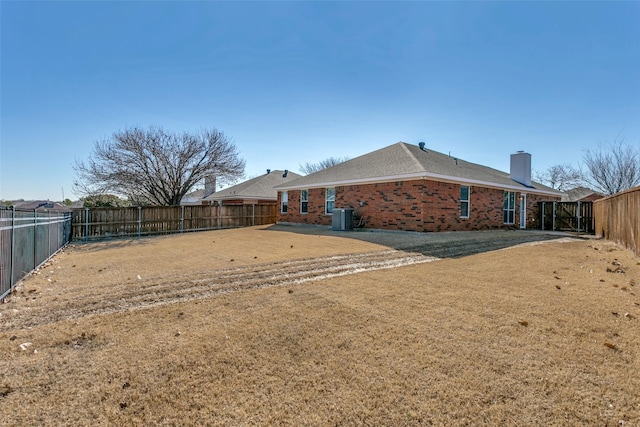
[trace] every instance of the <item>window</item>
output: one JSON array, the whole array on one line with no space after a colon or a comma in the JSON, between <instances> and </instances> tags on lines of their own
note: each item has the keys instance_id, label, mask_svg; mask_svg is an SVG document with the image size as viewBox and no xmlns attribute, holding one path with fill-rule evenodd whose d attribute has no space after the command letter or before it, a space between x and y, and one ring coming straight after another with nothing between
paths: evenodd
<instances>
[{"instance_id":1,"label":"window","mask_svg":"<svg viewBox=\"0 0 640 427\"><path fill-rule=\"evenodd\" d=\"M468 218L469 216L469 186L461 186L460 189L460 217L464 218Z\"/></svg>"},{"instance_id":2,"label":"window","mask_svg":"<svg viewBox=\"0 0 640 427\"><path fill-rule=\"evenodd\" d=\"M300 213L304 214L308 213L308 190L301 190L300 203L301 203L300 208Z\"/></svg>"},{"instance_id":3,"label":"window","mask_svg":"<svg viewBox=\"0 0 640 427\"><path fill-rule=\"evenodd\" d=\"M287 191L283 191L282 193L281 202L281 213L287 213L288 209L288 193Z\"/></svg>"},{"instance_id":4,"label":"window","mask_svg":"<svg viewBox=\"0 0 640 427\"><path fill-rule=\"evenodd\" d=\"M505 191L504 196L503 218L505 224L514 224L515 218L515 192L511 192Z\"/></svg>"},{"instance_id":5,"label":"window","mask_svg":"<svg viewBox=\"0 0 640 427\"><path fill-rule=\"evenodd\" d=\"M331 214L333 210L335 201L335 188L331 187L326 189L325 208L325 213L327 214Z\"/></svg>"}]
</instances>

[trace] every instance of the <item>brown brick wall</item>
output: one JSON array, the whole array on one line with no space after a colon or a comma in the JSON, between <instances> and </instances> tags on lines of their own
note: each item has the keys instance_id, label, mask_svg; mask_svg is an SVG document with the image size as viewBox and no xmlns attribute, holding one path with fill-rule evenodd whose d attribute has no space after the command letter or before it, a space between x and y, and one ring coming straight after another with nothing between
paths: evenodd
<instances>
[{"instance_id":1,"label":"brown brick wall","mask_svg":"<svg viewBox=\"0 0 640 427\"><path fill-rule=\"evenodd\" d=\"M539 202L546 201L560 201L561 197L541 196L542 195L527 194L527 229L541 229L541 218Z\"/></svg>"},{"instance_id":2,"label":"brown brick wall","mask_svg":"<svg viewBox=\"0 0 640 427\"><path fill-rule=\"evenodd\" d=\"M281 208L281 192L278 192L278 222L290 222L306 224L327 225L331 225L332 218L331 215L325 215L325 188L308 189L308 214L300 214L300 190L288 191L288 212L282 215ZM336 207L343 207L337 205L337 195L336 198Z\"/></svg>"},{"instance_id":3,"label":"brown brick wall","mask_svg":"<svg viewBox=\"0 0 640 427\"><path fill-rule=\"evenodd\" d=\"M516 193L515 221L513 225L504 225L503 220L503 190L474 186L470 186L470 211L469 218L461 218L459 205L460 185L423 179L419 180L336 187L335 208L354 208L356 217L364 217L366 228L417 231L461 231L506 228L519 228L520 193ZM325 215L325 189L309 189L308 214L300 214L300 190L288 191L288 210L286 214L278 213L278 222L285 222L324 225L331 225L331 215ZM527 228L536 228L539 222L538 201L553 199L527 194ZM278 193L278 211L280 211L280 202L281 194Z\"/></svg>"}]
</instances>

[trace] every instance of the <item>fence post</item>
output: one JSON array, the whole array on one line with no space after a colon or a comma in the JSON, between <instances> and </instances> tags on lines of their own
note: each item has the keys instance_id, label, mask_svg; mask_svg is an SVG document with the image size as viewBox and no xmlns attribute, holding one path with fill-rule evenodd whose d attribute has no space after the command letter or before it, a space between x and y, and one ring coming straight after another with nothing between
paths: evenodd
<instances>
[{"instance_id":1,"label":"fence post","mask_svg":"<svg viewBox=\"0 0 640 427\"><path fill-rule=\"evenodd\" d=\"M577 232L580 232L581 228L581 202L579 201L577 201Z\"/></svg>"},{"instance_id":2,"label":"fence post","mask_svg":"<svg viewBox=\"0 0 640 427\"><path fill-rule=\"evenodd\" d=\"M555 227L556 211L556 203L554 200L553 204L552 215L552 231L555 231Z\"/></svg>"},{"instance_id":3,"label":"fence post","mask_svg":"<svg viewBox=\"0 0 640 427\"><path fill-rule=\"evenodd\" d=\"M55 234L54 233L54 237L55 241L54 246L59 247L60 243L59 234L59 225L58 219L59 221L58 213L56 213L55 222L55 229L52 228Z\"/></svg>"},{"instance_id":4,"label":"fence post","mask_svg":"<svg viewBox=\"0 0 640 427\"><path fill-rule=\"evenodd\" d=\"M33 268L34 270L37 266L37 219L38 221L37 215L37 211L35 210L33 211L34 221L34 238L33 242L34 244L34 263Z\"/></svg>"},{"instance_id":5,"label":"fence post","mask_svg":"<svg viewBox=\"0 0 640 427\"><path fill-rule=\"evenodd\" d=\"M48 242L48 252L51 253L51 233L52 229L51 216L51 211L49 211L48 214L48 224L47 228Z\"/></svg>"},{"instance_id":6,"label":"fence post","mask_svg":"<svg viewBox=\"0 0 640 427\"><path fill-rule=\"evenodd\" d=\"M85 243L88 239L89 229L89 208L85 208Z\"/></svg>"},{"instance_id":7,"label":"fence post","mask_svg":"<svg viewBox=\"0 0 640 427\"><path fill-rule=\"evenodd\" d=\"M9 288L12 290L14 282L14 273L15 265L14 267L15 259L15 208L13 205L12 208L11 233L11 250L10 269L10 273Z\"/></svg>"},{"instance_id":8,"label":"fence post","mask_svg":"<svg viewBox=\"0 0 640 427\"><path fill-rule=\"evenodd\" d=\"M180 232L183 233L184 231L184 205L181 205L181 225Z\"/></svg>"},{"instance_id":9,"label":"fence post","mask_svg":"<svg viewBox=\"0 0 640 427\"><path fill-rule=\"evenodd\" d=\"M141 214L142 208L140 205L138 208L138 237L142 236L141 235Z\"/></svg>"}]
</instances>

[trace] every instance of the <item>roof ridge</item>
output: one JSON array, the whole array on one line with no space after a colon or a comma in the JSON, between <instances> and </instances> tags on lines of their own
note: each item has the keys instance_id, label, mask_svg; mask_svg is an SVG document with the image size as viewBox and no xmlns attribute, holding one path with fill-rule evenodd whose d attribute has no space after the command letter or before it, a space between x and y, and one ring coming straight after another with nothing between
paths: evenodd
<instances>
[{"instance_id":1,"label":"roof ridge","mask_svg":"<svg viewBox=\"0 0 640 427\"><path fill-rule=\"evenodd\" d=\"M527 187L511 179L509 174L501 170L442 153L434 149L420 149L418 145L399 141L391 145L370 152L334 166L300 178L292 182L281 184L275 187L280 190L299 188L362 184L376 182L397 181L409 179L431 179L440 181L459 182L482 186L495 186L499 188L518 189L547 193L556 191L534 182L535 187Z\"/></svg>"},{"instance_id":2,"label":"roof ridge","mask_svg":"<svg viewBox=\"0 0 640 427\"><path fill-rule=\"evenodd\" d=\"M424 166L417 158L412 152L409 148L409 144L401 141L397 143L400 144L405 152L408 154L416 166L420 169L425 169Z\"/></svg>"}]
</instances>

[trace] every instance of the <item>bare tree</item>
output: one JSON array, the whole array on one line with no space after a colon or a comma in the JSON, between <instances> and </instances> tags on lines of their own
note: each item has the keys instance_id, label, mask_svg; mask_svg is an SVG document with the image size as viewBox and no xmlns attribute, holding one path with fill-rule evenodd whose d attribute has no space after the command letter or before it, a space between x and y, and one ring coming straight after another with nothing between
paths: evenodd
<instances>
[{"instance_id":1,"label":"bare tree","mask_svg":"<svg viewBox=\"0 0 640 427\"><path fill-rule=\"evenodd\" d=\"M88 196L82 199L83 207L87 208L96 207L131 207L132 203L131 201L119 198L118 196L106 194L102 194L100 195L96 195Z\"/></svg>"},{"instance_id":2,"label":"bare tree","mask_svg":"<svg viewBox=\"0 0 640 427\"><path fill-rule=\"evenodd\" d=\"M156 127L145 129L135 127L121 131L115 132L112 137L96 143L92 154L86 162L76 160L74 167L76 174L74 185L76 193L87 195L106 194L113 194L126 197L135 204L160 205L178 205L185 194L208 175L214 175L221 182L234 182L244 174L245 161L241 159L234 144L221 132L215 129L205 129L194 135L187 133L170 133Z\"/></svg>"},{"instance_id":3,"label":"bare tree","mask_svg":"<svg viewBox=\"0 0 640 427\"><path fill-rule=\"evenodd\" d=\"M333 157L333 156L320 161L321 162L316 163L308 163L308 162L303 165L299 165L300 172L306 175L328 168L336 165L350 159L347 157Z\"/></svg>"},{"instance_id":4,"label":"bare tree","mask_svg":"<svg viewBox=\"0 0 640 427\"><path fill-rule=\"evenodd\" d=\"M581 185L584 181L582 172L578 169L568 164L559 164L550 167L545 171L536 173L536 179L540 182L553 188L560 191L566 191Z\"/></svg>"},{"instance_id":5,"label":"bare tree","mask_svg":"<svg viewBox=\"0 0 640 427\"><path fill-rule=\"evenodd\" d=\"M625 143L623 139L617 138L613 143L605 147L601 145L595 150L585 150L583 159L586 169L585 179L592 188L601 192L604 194L609 195L640 185L640 148L636 146L631 146Z\"/></svg>"}]
</instances>

